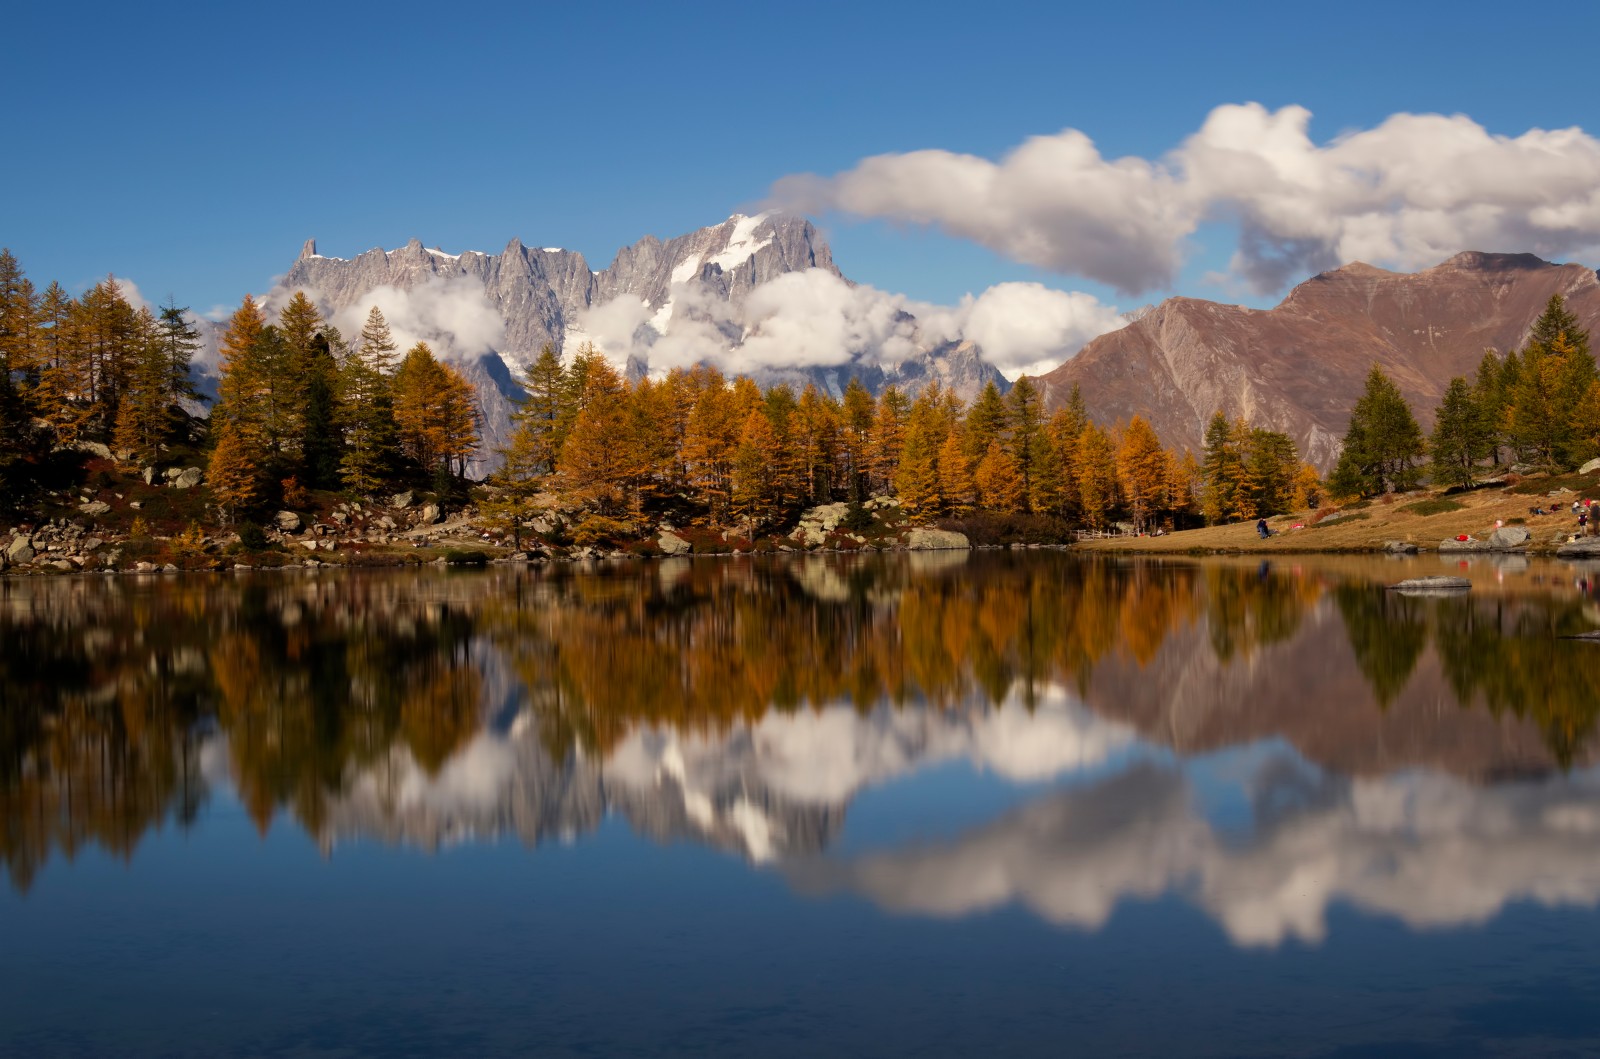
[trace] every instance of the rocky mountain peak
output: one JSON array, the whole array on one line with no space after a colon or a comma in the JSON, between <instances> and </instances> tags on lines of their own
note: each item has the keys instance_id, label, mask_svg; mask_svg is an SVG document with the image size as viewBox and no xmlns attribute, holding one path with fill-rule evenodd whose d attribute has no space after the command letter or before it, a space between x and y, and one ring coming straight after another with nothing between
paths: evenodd
<instances>
[{"instance_id":1,"label":"rocky mountain peak","mask_svg":"<svg viewBox=\"0 0 1600 1059\"><path fill-rule=\"evenodd\" d=\"M1205 424L1216 410L1292 435L1306 458L1326 471L1334 462L1354 404L1374 363L1395 380L1427 429L1451 376L1471 376L1486 347L1506 351L1518 348L1551 295L1561 293L1587 329L1600 328L1600 278L1584 266L1551 264L1532 255L1473 252L1464 253L1417 273L1393 272L1358 262L1318 275L1297 286L1272 310L1257 310L1187 298L1170 299L1131 325L1093 340L1074 358L1041 378L1050 406L1058 405L1077 383L1093 416L1101 422L1125 421L1137 413L1151 421L1166 443L1199 450Z\"/></svg>"}]
</instances>

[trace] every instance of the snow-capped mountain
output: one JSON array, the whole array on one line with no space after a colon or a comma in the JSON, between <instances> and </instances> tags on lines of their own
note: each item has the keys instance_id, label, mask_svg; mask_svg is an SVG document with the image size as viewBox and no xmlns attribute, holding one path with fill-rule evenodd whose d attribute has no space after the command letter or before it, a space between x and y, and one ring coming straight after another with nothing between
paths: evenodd
<instances>
[{"instance_id":1,"label":"snow-capped mountain","mask_svg":"<svg viewBox=\"0 0 1600 1059\"><path fill-rule=\"evenodd\" d=\"M478 387L484 408L486 450L506 438L519 375L548 343L568 356L590 341L636 377L699 363L715 363L730 374L749 374L763 384L814 382L837 395L854 376L875 393L892 383L913 392L935 379L969 399L990 379L1005 388L1006 381L973 344L954 335L928 333L901 300L844 279L819 231L805 219L779 214L742 215L664 242L652 236L619 251L609 268L593 271L581 253L554 247L530 248L515 238L499 254L428 249L415 239L396 251L373 249L349 260L323 256L309 240L268 303L302 289L352 338L371 304L382 308L402 345L423 339L461 366Z\"/></svg>"}]
</instances>

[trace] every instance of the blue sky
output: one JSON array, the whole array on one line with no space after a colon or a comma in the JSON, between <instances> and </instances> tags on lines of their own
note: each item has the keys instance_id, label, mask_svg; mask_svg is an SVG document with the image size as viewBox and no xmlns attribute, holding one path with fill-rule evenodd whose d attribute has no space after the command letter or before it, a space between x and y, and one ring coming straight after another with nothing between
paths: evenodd
<instances>
[{"instance_id":1,"label":"blue sky","mask_svg":"<svg viewBox=\"0 0 1600 1059\"><path fill-rule=\"evenodd\" d=\"M310 236L336 257L417 238L449 250L499 250L510 238L582 250L596 268L643 234L676 235L760 203L785 175L847 171L865 156L930 148L997 158L1030 136L1082 129L1106 157L1161 158L1225 103L1307 107L1313 141L1376 126L1395 112L1465 114L1494 134L1597 125L1584 46L1600 25L1598 9L1582 4L1534 12L1500 4L1170 4L858 3L787 5L548 4L366 5L122 5L74 10L34 3L8 16L11 99L14 132L0 233L34 279L81 289L109 271L132 279L147 297L206 309L264 289ZM845 274L878 287L941 303L1010 279L1090 292L1126 308L1176 292L1270 303L1276 297L1205 278L1226 268L1234 236L1228 224L1208 221L1185 239L1183 268L1166 283L1134 293L1016 259L967 239L833 210L820 215Z\"/></svg>"}]
</instances>

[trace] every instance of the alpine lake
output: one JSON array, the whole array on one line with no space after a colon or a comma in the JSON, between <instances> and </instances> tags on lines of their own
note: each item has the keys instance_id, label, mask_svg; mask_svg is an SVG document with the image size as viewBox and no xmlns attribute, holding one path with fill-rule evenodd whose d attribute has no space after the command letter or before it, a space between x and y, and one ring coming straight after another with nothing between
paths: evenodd
<instances>
[{"instance_id":1,"label":"alpine lake","mask_svg":"<svg viewBox=\"0 0 1600 1059\"><path fill-rule=\"evenodd\" d=\"M497 566L479 569L0 579L0 1055L21 1057L696 1056L1594 1056L1600 1043L1600 643L1562 638L1600 628L1600 565L1514 557L1098 559L1045 550ZM1411 597L1385 586L1428 573L1469 577L1470 592Z\"/></svg>"}]
</instances>

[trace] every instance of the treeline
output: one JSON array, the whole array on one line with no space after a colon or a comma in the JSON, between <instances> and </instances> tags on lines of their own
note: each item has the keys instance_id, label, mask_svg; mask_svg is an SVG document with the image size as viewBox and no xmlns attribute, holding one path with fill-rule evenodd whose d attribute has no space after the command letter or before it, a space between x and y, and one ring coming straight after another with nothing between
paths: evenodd
<instances>
[{"instance_id":1,"label":"treeline","mask_svg":"<svg viewBox=\"0 0 1600 1059\"><path fill-rule=\"evenodd\" d=\"M382 312L373 306L355 343L347 342L337 328L327 323L303 292L296 292L271 324L260 306L247 295L221 338L219 396L211 417L213 442L208 478L221 515L228 520L266 502L296 502L299 489L341 489L362 497L401 486L423 485L448 494L464 481L469 462L479 445L479 414L473 387L455 368L438 360L426 343L416 343L402 358Z\"/></svg>"},{"instance_id":2,"label":"treeline","mask_svg":"<svg viewBox=\"0 0 1600 1059\"><path fill-rule=\"evenodd\" d=\"M55 281L40 294L8 250L0 250L0 492L15 505L40 488L52 487L49 454L54 446L94 440L124 450L135 460L153 460L161 449L186 436L191 421L182 404L196 398L189 365L200 341L183 308L171 304L156 311L132 305L111 276L74 299Z\"/></svg>"},{"instance_id":3,"label":"treeline","mask_svg":"<svg viewBox=\"0 0 1600 1059\"><path fill-rule=\"evenodd\" d=\"M1351 497L1412 488L1428 476L1434 485L1471 487L1485 469L1520 464L1547 471L1571 470L1600 454L1600 377L1589 348L1589 337L1559 295L1552 296L1522 349L1502 356L1494 349L1486 350L1473 379L1453 377L1448 384L1431 435L1425 437L1398 387L1376 365L1369 375L1364 395L1354 408L1342 455L1327 484L1334 495Z\"/></svg>"},{"instance_id":4,"label":"treeline","mask_svg":"<svg viewBox=\"0 0 1600 1059\"><path fill-rule=\"evenodd\" d=\"M1004 397L991 381L969 405L935 381L912 397L892 385L875 398L854 378L838 399L809 384L798 394L786 384L763 391L749 378L728 379L710 366L675 370L659 380L626 381L593 347L584 347L569 366L548 346L526 375L527 400L517 414L503 469L494 479L503 492L491 508L513 526L548 502L549 494L595 518L634 524L662 512L753 534L788 523L809 506L892 494L916 518L959 517L976 511L1046 516L1092 527L1125 518L1141 530L1206 517L1223 520L1277 513L1305 505L1317 482L1288 437L1220 417L1214 421L1203 468L1191 452L1166 448L1143 417L1108 429L1090 420L1076 387L1061 409L1046 417L1038 385L1023 376Z\"/></svg>"},{"instance_id":5,"label":"treeline","mask_svg":"<svg viewBox=\"0 0 1600 1059\"><path fill-rule=\"evenodd\" d=\"M303 489L345 489L362 497L393 487L419 486L458 492L479 442L477 401L470 383L421 342L401 356L381 312L374 306L353 346L329 323L303 293L297 293L273 320L247 295L221 337L219 395L206 428L191 366L202 343L185 307L135 308L111 276L74 300L55 282L40 294L8 250L0 250L0 505L20 510L38 491L71 485L73 470L50 457L53 450L78 443L102 443L130 468L157 463L174 447L210 441L208 484L223 520L283 502L300 502Z\"/></svg>"}]
</instances>

